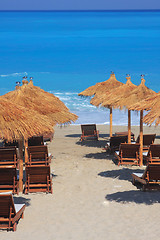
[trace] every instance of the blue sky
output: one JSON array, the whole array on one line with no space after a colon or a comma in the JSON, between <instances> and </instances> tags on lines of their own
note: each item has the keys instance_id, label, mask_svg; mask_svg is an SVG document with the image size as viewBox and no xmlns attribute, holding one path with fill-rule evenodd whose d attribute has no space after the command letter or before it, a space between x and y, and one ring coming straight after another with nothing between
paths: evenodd
<instances>
[{"instance_id":1,"label":"blue sky","mask_svg":"<svg viewBox=\"0 0 160 240\"><path fill-rule=\"evenodd\" d=\"M160 0L0 0L0 10L110 10L114 9L118 10L125 9L160 9Z\"/></svg>"}]
</instances>

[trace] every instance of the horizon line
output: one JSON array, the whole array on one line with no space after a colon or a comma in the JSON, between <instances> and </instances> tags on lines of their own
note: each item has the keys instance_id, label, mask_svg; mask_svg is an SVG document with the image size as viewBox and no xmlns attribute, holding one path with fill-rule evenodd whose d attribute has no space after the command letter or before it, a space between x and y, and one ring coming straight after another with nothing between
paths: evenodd
<instances>
[{"instance_id":1,"label":"horizon line","mask_svg":"<svg viewBox=\"0 0 160 240\"><path fill-rule=\"evenodd\" d=\"M93 10L25 10L21 9L23 10L0 10L0 12L159 12L160 10L160 9L112 9L106 10L108 9L104 10L95 10L97 9Z\"/></svg>"}]
</instances>

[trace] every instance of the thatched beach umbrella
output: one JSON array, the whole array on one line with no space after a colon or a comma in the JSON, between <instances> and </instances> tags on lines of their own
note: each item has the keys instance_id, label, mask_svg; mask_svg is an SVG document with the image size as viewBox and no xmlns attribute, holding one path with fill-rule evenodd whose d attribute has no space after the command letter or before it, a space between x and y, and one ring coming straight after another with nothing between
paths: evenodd
<instances>
[{"instance_id":1,"label":"thatched beach umbrella","mask_svg":"<svg viewBox=\"0 0 160 240\"><path fill-rule=\"evenodd\" d=\"M146 98L150 96L153 96L157 94L152 90L145 86L145 80L143 75L142 74L141 83L136 89L131 92L131 94L125 97L125 106L130 110L138 110L138 108L136 108L135 104L140 102ZM140 165L144 164L143 163L143 110L145 109L141 108L140 111Z\"/></svg>"},{"instance_id":2,"label":"thatched beach umbrella","mask_svg":"<svg viewBox=\"0 0 160 240\"><path fill-rule=\"evenodd\" d=\"M4 97L14 102L15 103L25 107L29 109L31 109L39 113L40 114L47 116L52 123L53 121L53 126L55 123L61 124L66 123L70 123L71 121L75 121L78 117L74 114L70 112L68 108L64 105L65 104L52 94L50 94L44 91L38 87L33 86L33 83L28 84L28 80L23 80L23 86L20 87L15 90L8 93L4 95Z\"/></svg>"},{"instance_id":3,"label":"thatched beach umbrella","mask_svg":"<svg viewBox=\"0 0 160 240\"><path fill-rule=\"evenodd\" d=\"M103 94L99 99L99 97L95 95L95 97L91 100L91 104L97 105L97 104L102 106L105 107L119 108L120 107L119 104L116 104L117 99L123 99L125 95L129 93L137 87L137 86L132 83L130 79L131 79L129 75L126 77L127 81L126 84L122 85L111 91L110 92L109 94ZM131 142L131 126L130 111L128 111L128 142Z\"/></svg>"},{"instance_id":4,"label":"thatched beach umbrella","mask_svg":"<svg viewBox=\"0 0 160 240\"><path fill-rule=\"evenodd\" d=\"M123 85L123 83L119 82L116 78L114 73L112 72L109 79L103 82L98 83L86 89L77 95L82 96L89 97L94 96L94 95L99 97L101 100L101 97L103 93L107 94L112 90L118 87ZM112 109L109 105L108 107L110 110L110 138L112 135ZM97 106L99 105L95 105L97 104L92 103L93 105Z\"/></svg>"},{"instance_id":5,"label":"thatched beach umbrella","mask_svg":"<svg viewBox=\"0 0 160 240\"><path fill-rule=\"evenodd\" d=\"M10 101L2 97L0 97L0 110L1 108L0 115L0 138L5 140L10 141L18 140L21 144L21 141L19 141L23 138L26 140L30 137L48 132L53 132L53 128L51 123L47 120L45 116L42 116L33 111L29 111L23 107L19 106L18 106ZM23 188L23 159L21 155L19 165L19 184L20 192L22 192Z\"/></svg>"},{"instance_id":6,"label":"thatched beach umbrella","mask_svg":"<svg viewBox=\"0 0 160 240\"><path fill-rule=\"evenodd\" d=\"M22 82L23 82L23 86L18 86L15 90L8 93L3 96L5 98L10 100L18 105L20 105L28 109L28 112L32 110L46 118L46 122L50 122L53 127L57 122L58 124L69 123L77 119L77 116L69 111L67 107L56 97L52 94L49 94L38 87L33 86L33 83L28 84L28 82L25 77ZM28 159L27 150L28 145L28 141L24 141L25 147L25 161L29 160Z\"/></svg>"}]
</instances>

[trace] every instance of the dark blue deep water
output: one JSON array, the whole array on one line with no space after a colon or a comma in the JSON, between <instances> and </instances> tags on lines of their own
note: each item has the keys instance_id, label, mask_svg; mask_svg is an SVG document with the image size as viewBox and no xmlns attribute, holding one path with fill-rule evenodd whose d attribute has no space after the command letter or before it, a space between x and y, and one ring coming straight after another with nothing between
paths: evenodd
<instances>
[{"instance_id":1,"label":"dark blue deep water","mask_svg":"<svg viewBox=\"0 0 160 240\"><path fill-rule=\"evenodd\" d=\"M156 91L160 91L160 12L126 12L121 11L119 12L0 12L0 95L15 88L15 81L21 81L24 74L34 77L34 84L48 91L51 91L61 98L73 112L75 112L81 117L76 123L87 122L91 122L102 123L107 122L106 110L98 110L89 104L89 101L77 97L77 93L97 82L104 81L110 77L110 71L114 71L118 80L124 82L127 73L131 74L131 78L134 84L140 84L140 75L145 73L146 85ZM119 124L119 111L117 111L113 120L115 124ZM126 125L127 121L125 113L121 113L122 117L121 123ZM133 119L133 124L137 123L137 115Z\"/></svg>"}]
</instances>

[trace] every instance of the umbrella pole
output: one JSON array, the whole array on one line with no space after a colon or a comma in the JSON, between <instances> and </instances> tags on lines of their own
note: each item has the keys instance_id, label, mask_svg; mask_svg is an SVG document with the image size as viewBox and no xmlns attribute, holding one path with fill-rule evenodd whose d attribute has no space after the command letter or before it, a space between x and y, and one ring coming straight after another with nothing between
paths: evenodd
<instances>
[{"instance_id":1,"label":"umbrella pole","mask_svg":"<svg viewBox=\"0 0 160 240\"><path fill-rule=\"evenodd\" d=\"M110 137L112 137L112 108L110 108Z\"/></svg>"},{"instance_id":2,"label":"umbrella pole","mask_svg":"<svg viewBox=\"0 0 160 240\"><path fill-rule=\"evenodd\" d=\"M140 159L140 166L144 165L143 164L143 110L141 110L140 113L140 157L139 155Z\"/></svg>"},{"instance_id":3,"label":"umbrella pole","mask_svg":"<svg viewBox=\"0 0 160 240\"><path fill-rule=\"evenodd\" d=\"M18 142L19 146L19 192L21 192L22 194L23 190L23 141L21 138Z\"/></svg>"},{"instance_id":4,"label":"umbrella pole","mask_svg":"<svg viewBox=\"0 0 160 240\"><path fill-rule=\"evenodd\" d=\"M26 140L24 140L25 152L25 164L28 163L28 139Z\"/></svg>"},{"instance_id":5,"label":"umbrella pole","mask_svg":"<svg viewBox=\"0 0 160 240\"><path fill-rule=\"evenodd\" d=\"M128 110L128 143L131 143L131 112L132 111Z\"/></svg>"}]
</instances>

